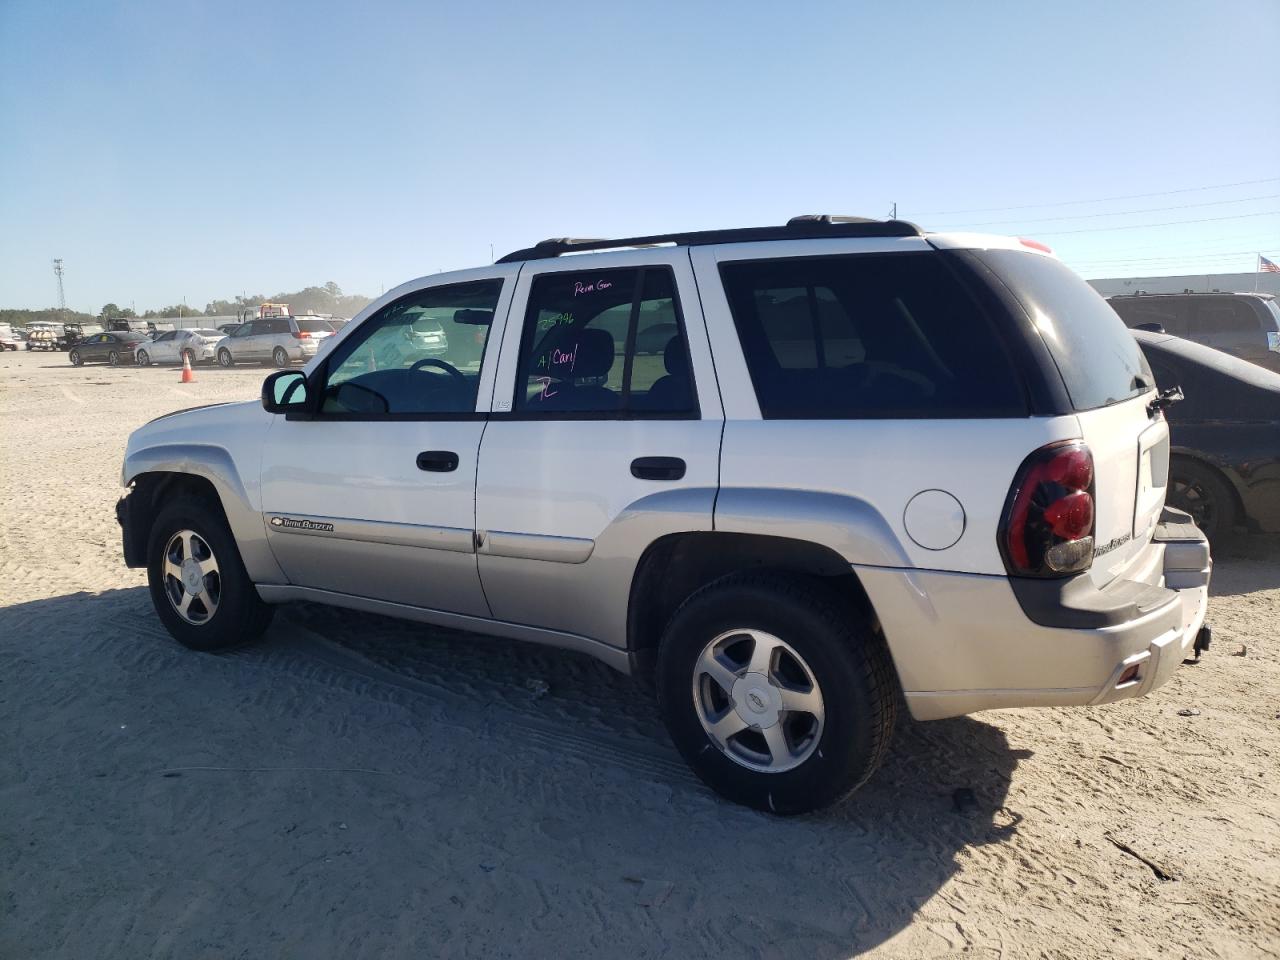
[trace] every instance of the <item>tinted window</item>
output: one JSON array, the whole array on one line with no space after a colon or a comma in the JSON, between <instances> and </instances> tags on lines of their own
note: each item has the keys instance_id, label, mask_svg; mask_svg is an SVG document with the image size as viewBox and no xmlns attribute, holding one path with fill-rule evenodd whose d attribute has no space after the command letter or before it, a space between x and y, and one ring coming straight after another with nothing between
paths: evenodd
<instances>
[{"instance_id":1,"label":"tinted window","mask_svg":"<svg viewBox=\"0 0 1280 960\"><path fill-rule=\"evenodd\" d=\"M1021 385L991 324L965 292L936 253L904 253L723 263L720 271L764 418L851 418L1024 416L1027 410Z\"/></svg>"},{"instance_id":2,"label":"tinted window","mask_svg":"<svg viewBox=\"0 0 1280 960\"><path fill-rule=\"evenodd\" d=\"M324 320L317 318L300 318L295 321L300 332L323 333L329 333L333 332L333 328Z\"/></svg>"},{"instance_id":3,"label":"tinted window","mask_svg":"<svg viewBox=\"0 0 1280 960\"><path fill-rule=\"evenodd\" d=\"M322 412L369 414L472 412L475 408L481 364L503 281L487 280L425 289L412 293L383 308L334 350L321 403Z\"/></svg>"},{"instance_id":4,"label":"tinted window","mask_svg":"<svg viewBox=\"0 0 1280 960\"><path fill-rule=\"evenodd\" d=\"M548 273L534 278L527 306L517 380L516 410L534 413L581 412L690 414L696 409L682 320L672 274L669 268L654 268Z\"/></svg>"},{"instance_id":5,"label":"tinted window","mask_svg":"<svg viewBox=\"0 0 1280 960\"><path fill-rule=\"evenodd\" d=\"M1009 250L987 250L979 256L999 275L1028 313L1054 359L1075 410L1081 411L1101 407L1135 397L1153 387L1154 378L1137 344L1115 312L1095 290L1060 261L1046 256Z\"/></svg>"},{"instance_id":6,"label":"tinted window","mask_svg":"<svg viewBox=\"0 0 1280 960\"><path fill-rule=\"evenodd\" d=\"M1258 332L1262 329L1259 318L1255 313L1250 303L1243 299L1231 298L1198 298L1195 302L1195 310L1192 326L1192 335L1210 335L1219 333L1242 332Z\"/></svg>"},{"instance_id":7,"label":"tinted window","mask_svg":"<svg viewBox=\"0 0 1280 960\"><path fill-rule=\"evenodd\" d=\"M1108 301L1128 327L1137 327L1143 324L1157 324L1166 332L1178 336L1186 336L1190 330L1189 315L1189 304L1185 299L1173 298L1119 298Z\"/></svg>"},{"instance_id":8,"label":"tinted window","mask_svg":"<svg viewBox=\"0 0 1280 960\"><path fill-rule=\"evenodd\" d=\"M260 321L251 321L243 324L234 330L232 336L239 337L244 337L254 334L255 323L260 323Z\"/></svg>"}]
</instances>

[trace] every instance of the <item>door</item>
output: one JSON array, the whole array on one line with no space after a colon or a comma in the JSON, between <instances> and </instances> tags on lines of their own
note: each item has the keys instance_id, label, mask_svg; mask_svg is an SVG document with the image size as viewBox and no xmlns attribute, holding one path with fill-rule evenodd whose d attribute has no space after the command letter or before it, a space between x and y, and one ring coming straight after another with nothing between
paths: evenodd
<instances>
[{"instance_id":1,"label":"door","mask_svg":"<svg viewBox=\"0 0 1280 960\"><path fill-rule=\"evenodd\" d=\"M525 264L504 338L491 418L483 439L477 488L477 533L481 579L495 618L603 639L624 637L628 587L635 562L647 543L668 532L711 528L723 418L705 331L686 249L594 255L585 269L581 257Z\"/></svg>"},{"instance_id":2,"label":"door","mask_svg":"<svg viewBox=\"0 0 1280 960\"><path fill-rule=\"evenodd\" d=\"M106 343L114 338L107 334L99 334L87 338L75 347L84 361L106 360Z\"/></svg>"},{"instance_id":3,"label":"door","mask_svg":"<svg viewBox=\"0 0 1280 960\"><path fill-rule=\"evenodd\" d=\"M159 335L149 346L145 347L153 363L167 363L176 361L178 357L176 350L176 332L169 332Z\"/></svg>"},{"instance_id":4,"label":"door","mask_svg":"<svg viewBox=\"0 0 1280 960\"><path fill-rule=\"evenodd\" d=\"M251 353L252 347L251 343L256 324L261 321L248 321L237 328L220 347L225 347L231 354L234 362L242 362L251 359Z\"/></svg>"},{"instance_id":5,"label":"door","mask_svg":"<svg viewBox=\"0 0 1280 960\"><path fill-rule=\"evenodd\" d=\"M492 361L518 267L496 267L452 275L448 282L420 281L400 289L308 372L310 415L278 416L271 425L262 460L262 502L269 543L291 583L327 591L476 616L489 616L475 564L474 501L477 456L486 416L476 401L491 394ZM427 326L446 330L449 343L444 353L424 345L417 331Z\"/></svg>"}]
</instances>

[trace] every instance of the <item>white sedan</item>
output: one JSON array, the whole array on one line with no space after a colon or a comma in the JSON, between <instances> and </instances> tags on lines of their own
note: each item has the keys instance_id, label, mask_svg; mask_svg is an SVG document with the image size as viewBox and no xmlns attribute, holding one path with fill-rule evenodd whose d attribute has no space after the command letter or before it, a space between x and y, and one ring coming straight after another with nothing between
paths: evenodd
<instances>
[{"instance_id":1,"label":"white sedan","mask_svg":"<svg viewBox=\"0 0 1280 960\"><path fill-rule=\"evenodd\" d=\"M142 345L136 352L137 363L142 366L166 363L181 363L186 356L192 364L213 361L216 356L216 344L225 336L217 329L185 329L162 333L151 342Z\"/></svg>"}]
</instances>

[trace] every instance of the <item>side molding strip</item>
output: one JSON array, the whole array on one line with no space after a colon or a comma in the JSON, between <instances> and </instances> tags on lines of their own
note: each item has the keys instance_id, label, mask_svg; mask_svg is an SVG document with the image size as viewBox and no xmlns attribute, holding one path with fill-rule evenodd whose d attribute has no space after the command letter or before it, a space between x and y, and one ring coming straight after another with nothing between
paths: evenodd
<instances>
[{"instance_id":1,"label":"side molding strip","mask_svg":"<svg viewBox=\"0 0 1280 960\"><path fill-rule=\"evenodd\" d=\"M273 534L293 534L354 541L391 544L466 553L474 553L473 532L469 529L343 518L274 513L263 515L269 531Z\"/></svg>"},{"instance_id":2,"label":"side molding strip","mask_svg":"<svg viewBox=\"0 0 1280 960\"><path fill-rule=\"evenodd\" d=\"M497 531L483 531L476 534L480 553L486 555L574 564L584 563L592 554L595 544L593 540L558 536Z\"/></svg>"}]
</instances>

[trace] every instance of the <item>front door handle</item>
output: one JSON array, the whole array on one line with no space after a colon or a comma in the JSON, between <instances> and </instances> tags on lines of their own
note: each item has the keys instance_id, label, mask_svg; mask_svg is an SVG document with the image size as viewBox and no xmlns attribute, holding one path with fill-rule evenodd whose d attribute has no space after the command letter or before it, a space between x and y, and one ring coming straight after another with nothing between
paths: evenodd
<instances>
[{"instance_id":1,"label":"front door handle","mask_svg":"<svg viewBox=\"0 0 1280 960\"><path fill-rule=\"evenodd\" d=\"M456 470L459 464L459 458L456 453L449 451L423 451L417 455L416 462L419 469L432 472L450 472Z\"/></svg>"},{"instance_id":2,"label":"front door handle","mask_svg":"<svg viewBox=\"0 0 1280 960\"><path fill-rule=\"evenodd\" d=\"M631 462L631 474L638 479L657 480L679 480L684 477L686 470L686 462L682 459L674 457L651 456L637 458Z\"/></svg>"}]
</instances>

